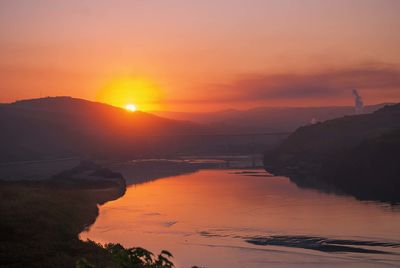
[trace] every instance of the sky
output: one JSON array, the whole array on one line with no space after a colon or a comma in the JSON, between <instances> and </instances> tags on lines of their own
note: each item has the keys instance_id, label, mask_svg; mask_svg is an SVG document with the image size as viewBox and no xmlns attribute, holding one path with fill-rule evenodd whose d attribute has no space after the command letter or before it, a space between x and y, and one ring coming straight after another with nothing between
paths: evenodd
<instances>
[{"instance_id":1,"label":"sky","mask_svg":"<svg viewBox=\"0 0 400 268\"><path fill-rule=\"evenodd\" d=\"M353 105L352 89L357 88L366 104L400 101L400 1L396 0L219 0L67 0L0 0L0 102L11 102L15 100L48 96L70 96L122 106L132 103L142 110L201 111L211 111L231 108L242 109L263 106L306 106Z\"/></svg>"}]
</instances>

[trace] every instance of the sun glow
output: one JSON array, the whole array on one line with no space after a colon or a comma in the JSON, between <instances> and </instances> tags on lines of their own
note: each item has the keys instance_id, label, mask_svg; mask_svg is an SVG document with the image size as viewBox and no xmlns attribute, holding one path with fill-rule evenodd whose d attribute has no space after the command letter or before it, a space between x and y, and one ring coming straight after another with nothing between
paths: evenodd
<instances>
[{"instance_id":1,"label":"sun glow","mask_svg":"<svg viewBox=\"0 0 400 268\"><path fill-rule=\"evenodd\" d=\"M162 99L162 95L160 89L156 84L144 79L133 77L123 77L125 78L114 79L108 83L106 85L98 94L97 99L102 102L126 109L130 111L135 111L139 110L144 111L149 111L161 109Z\"/></svg>"},{"instance_id":2,"label":"sun glow","mask_svg":"<svg viewBox=\"0 0 400 268\"><path fill-rule=\"evenodd\" d=\"M131 112L133 112L137 111L137 109L136 105L132 104L127 104L125 107L125 109Z\"/></svg>"}]
</instances>

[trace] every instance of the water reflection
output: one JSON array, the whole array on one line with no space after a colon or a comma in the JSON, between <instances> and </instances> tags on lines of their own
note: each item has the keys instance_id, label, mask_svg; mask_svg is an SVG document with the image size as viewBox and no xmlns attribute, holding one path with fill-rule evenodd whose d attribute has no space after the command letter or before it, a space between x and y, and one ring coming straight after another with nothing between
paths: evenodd
<instances>
[{"instance_id":1,"label":"water reflection","mask_svg":"<svg viewBox=\"0 0 400 268\"><path fill-rule=\"evenodd\" d=\"M130 186L123 198L108 203L101 207L98 219L88 232L82 234L82 238L89 238L102 243L109 242L119 242L126 246L141 246L157 252L165 248L174 253L178 267L189 267L193 265L209 267L360 267L384 267L396 265L400 261L398 244L400 240L400 214L378 203L372 202L361 202L349 197L323 193L313 190L299 188L286 177L273 177L261 170L201 170L190 173ZM322 248L335 250L320 250Z\"/></svg>"}]
</instances>

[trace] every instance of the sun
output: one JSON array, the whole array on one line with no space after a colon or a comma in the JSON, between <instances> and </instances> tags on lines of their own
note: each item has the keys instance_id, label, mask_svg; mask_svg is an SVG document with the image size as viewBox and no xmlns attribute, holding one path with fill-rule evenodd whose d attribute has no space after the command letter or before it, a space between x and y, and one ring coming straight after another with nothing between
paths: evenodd
<instances>
[{"instance_id":1,"label":"sun","mask_svg":"<svg viewBox=\"0 0 400 268\"><path fill-rule=\"evenodd\" d=\"M125 107L125 109L131 112L133 112L137 111L137 106L133 104L127 104Z\"/></svg>"},{"instance_id":2,"label":"sun","mask_svg":"<svg viewBox=\"0 0 400 268\"><path fill-rule=\"evenodd\" d=\"M133 77L122 77L113 79L106 83L104 87L100 89L97 95L97 100L104 103L110 104L114 106L123 108L129 111L147 111L162 110L163 96L161 89L156 83L143 78Z\"/></svg>"}]
</instances>

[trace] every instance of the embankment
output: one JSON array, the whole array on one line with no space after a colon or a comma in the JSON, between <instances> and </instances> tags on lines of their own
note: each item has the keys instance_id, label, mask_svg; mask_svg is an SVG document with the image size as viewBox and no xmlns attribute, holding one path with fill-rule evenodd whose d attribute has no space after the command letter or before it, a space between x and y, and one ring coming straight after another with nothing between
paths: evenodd
<instances>
[{"instance_id":1,"label":"embankment","mask_svg":"<svg viewBox=\"0 0 400 268\"><path fill-rule=\"evenodd\" d=\"M79 239L79 234L94 222L98 214L98 205L117 198L123 195L125 191L125 182L120 174L99 167L87 161L77 167L59 174L51 179L39 181L0 181L0 243L0 267L74 267L77 260L84 258L97 267L117 267L110 255L105 249L93 242L84 242Z\"/></svg>"}]
</instances>

